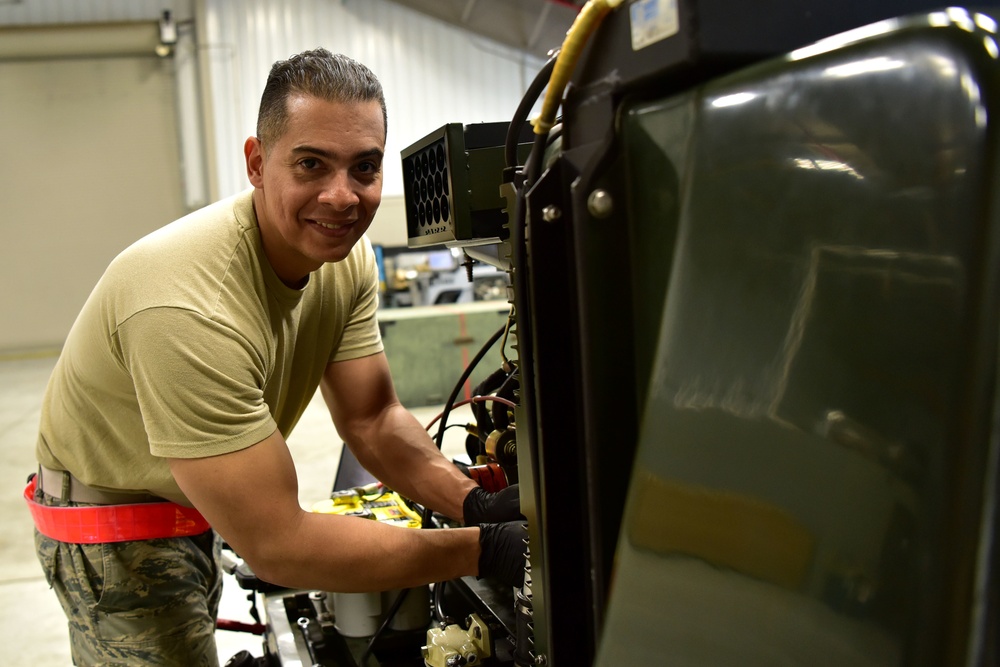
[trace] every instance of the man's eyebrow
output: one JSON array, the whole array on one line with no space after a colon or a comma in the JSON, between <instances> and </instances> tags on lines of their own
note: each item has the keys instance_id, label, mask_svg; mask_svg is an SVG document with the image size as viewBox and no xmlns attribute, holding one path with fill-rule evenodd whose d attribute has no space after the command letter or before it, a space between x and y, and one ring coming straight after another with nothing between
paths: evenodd
<instances>
[{"instance_id":1,"label":"man's eyebrow","mask_svg":"<svg viewBox=\"0 0 1000 667\"><path fill-rule=\"evenodd\" d=\"M309 154L316 155L331 160L336 159L336 153L316 147L307 145L301 145L292 148L292 154ZM355 160L367 158L376 158L381 161L384 157L384 152L377 148L372 148L356 153L353 157Z\"/></svg>"}]
</instances>

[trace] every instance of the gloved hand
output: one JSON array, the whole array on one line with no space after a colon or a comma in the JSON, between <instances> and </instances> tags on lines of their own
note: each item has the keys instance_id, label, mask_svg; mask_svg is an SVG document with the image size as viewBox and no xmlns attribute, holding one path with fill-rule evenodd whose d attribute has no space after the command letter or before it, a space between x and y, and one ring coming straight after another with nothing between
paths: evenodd
<instances>
[{"instance_id":1,"label":"gloved hand","mask_svg":"<svg viewBox=\"0 0 1000 667\"><path fill-rule=\"evenodd\" d=\"M518 484L514 484L494 493L489 492L478 486L473 488L463 501L463 520L466 526L472 526L484 523L499 523L523 519L520 508Z\"/></svg>"},{"instance_id":2,"label":"gloved hand","mask_svg":"<svg viewBox=\"0 0 1000 667\"><path fill-rule=\"evenodd\" d=\"M486 577L495 579L513 587L521 587L524 582L524 574L527 531L524 521L512 521L504 523L489 523L480 525L480 535L479 540L481 551L478 562L479 570L479 577Z\"/></svg>"}]
</instances>

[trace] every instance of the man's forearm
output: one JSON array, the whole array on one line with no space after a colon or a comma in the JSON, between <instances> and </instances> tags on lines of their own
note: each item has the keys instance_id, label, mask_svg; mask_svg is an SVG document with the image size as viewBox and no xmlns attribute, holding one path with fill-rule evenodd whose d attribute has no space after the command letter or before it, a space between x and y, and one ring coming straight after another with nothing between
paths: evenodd
<instances>
[{"instance_id":1,"label":"man's forearm","mask_svg":"<svg viewBox=\"0 0 1000 667\"><path fill-rule=\"evenodd\" d=\"M170 459L171 471L184 493L209 522L262 579L279 585L335 591L375 591L416 585L478 573L480 529L474 528L424 530L404 528L360 518L314 513L303 510L298 499L294 465L282 435L277 431L252 447L212 457L189 459Z\"/></svg>"},{"instance_id":2,"label":"man's forearm","mask_svg":"<svg viewBox=\"0 0 1000 667\"><path fill-rule=\"evenodd\" d=\"M250 563L257 575L266 581L288 587L336 592L370 592L410 587L478 574L479 528L425 530L402 528L358 518L304 513L291 536L288 549L274 542L274 554L257 553Z\"/></svg>"},{"instance_id":3,"label":"man's forearm","mask_svg":"<svg viewBox=\"0 0 1000 667\"><path fill-rule=\"evenodd\" d=\"M408 498L458 520L462 520L462 502L475 483L443 456L422 426L404 407L398 405L385 412L372 428L363 433L358 433L349 444L362 465L388 486Z\"/></svg>"}]
</instances>

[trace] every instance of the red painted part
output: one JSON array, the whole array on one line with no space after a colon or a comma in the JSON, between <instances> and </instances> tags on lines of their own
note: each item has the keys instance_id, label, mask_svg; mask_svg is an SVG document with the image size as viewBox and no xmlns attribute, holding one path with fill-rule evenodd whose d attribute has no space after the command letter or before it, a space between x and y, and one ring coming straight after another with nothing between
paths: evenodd
<instances>
[{"instance_id":1,"label":"red painted part","mask_svg":"<svg viewBox=\"0 0 1000 667\"><path fill-rule=\"evenodd\" d=\"M263 635L265 631L265 625L258 623L248 623L232 620L218 619L216 623L217 629L238 632L243 632L258 635Z\"/></svg>"},{"instance_id":2,"label":"red painted part","mask_svg":"<svg viewBox=\"0 0 1000 667\"><path fill-rule=\"evenodd\" d=\"M33 477L24 489L23 495L38 530L49 538L68 543L103 543L189 536L200 534L210 529L209 523L197 510L166 501L149 503L76 507L55 507L42 505L34 500L37 479Z\"/></svg>"}]
</instances>

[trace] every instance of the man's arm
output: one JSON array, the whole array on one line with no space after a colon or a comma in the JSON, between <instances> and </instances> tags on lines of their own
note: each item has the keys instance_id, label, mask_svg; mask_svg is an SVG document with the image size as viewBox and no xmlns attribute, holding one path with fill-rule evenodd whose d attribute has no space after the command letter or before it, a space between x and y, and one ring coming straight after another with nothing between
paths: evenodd
<instances>
[{"instance_id":1,"label":"man's arm","mask_svg":"<svg viewBox=\"0 0 1000 667\"><path fill-rule=\"evenodd\" d=\"M383 353L352 360L329 363L321 383L321 390L337 429L361 464L377 478L402 495L457 520L463 519L463 503L469 491L477 485L442 455L424 428L399 402L394 389L387 361Z\"/></svg>"},{"instance_id":2,"label":"man's arm","mask_svg":"<svg viewBox=\"0 0 1000 667\"><path fill-rule=\"evenodd\" d=\"M169 460L172 472L181 489L214 528L263 580L288 587L343 592L364 592L416 586L478 573L480 529L424 530L405 529L365 519L307 512L300 507L294 466L283 436L277 431L263 441L243 450L209 458ZM393 567L371 567L378 562L391 562Z\"/></svg>"}]
</instances>

